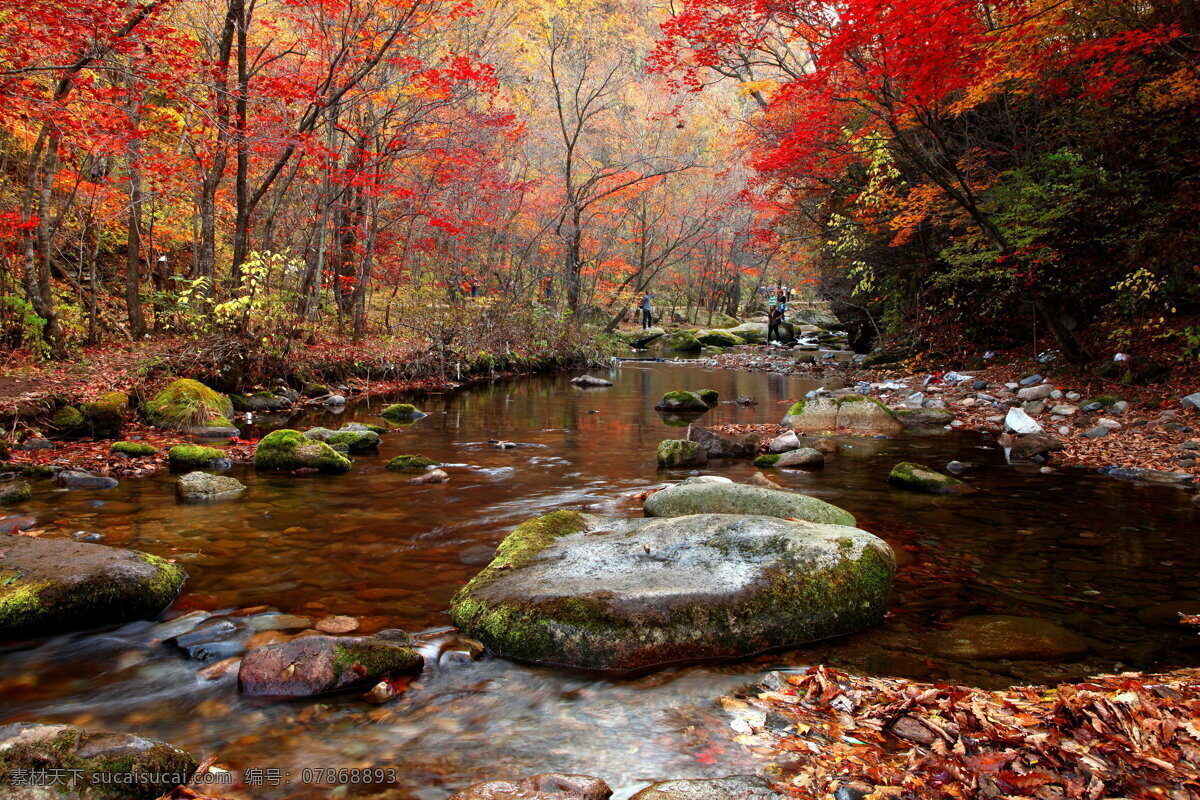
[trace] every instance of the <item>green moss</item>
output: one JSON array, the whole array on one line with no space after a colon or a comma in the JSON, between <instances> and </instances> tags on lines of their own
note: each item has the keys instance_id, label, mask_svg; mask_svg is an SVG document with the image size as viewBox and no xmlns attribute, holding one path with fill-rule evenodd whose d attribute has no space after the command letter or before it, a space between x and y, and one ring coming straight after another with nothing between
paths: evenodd
<instances>
[{"instance_id":1,"label":"green moss","mask_svg":"<svg viewBox=\"0 0 1200 800\"><path fill-rule=\"evenodd\" d=\"M701 455L705 452L697 443L686 440L663 440L658 446L656 453L657 460L659 467L672 468L703 465L708 460Z\"/></svg>"},{"instance_id":2,"label":"green moss","mask_svg":"<svg viewBox=\"0 0 1200 800\"><path fill-rule=\"evenodd\" d=\"M791 406L787 412L787 416L794 416L802 414L807 403L807 400L801 400Z\"/></svg>"},{"instance_id":3,"label":"green moss","mask_svg":"<svg viewBox=\"0 0 1200 800\"><path fill-rule=\"evenodd\" d=\"M40 592L50 585L45 582L32 582L21 584L19 575L8 575L0 562L0 631L23 630L31 628L31 621L36 621L42 609Z\"/></svg>"},{"instance_id":4,"label":"green moss","mask_svg":"<svg viewBox=\"0 0 1200 800\"><path fill-rule=\"evenodd\" d=\"M113 443L110 447L110 452L118 454L123 454L132 457L145 457L153 455L158 452L158 448L145 442L119 441Z\"/></svg>"},{"instance_id":5,"label":"green moss","mask_svg":"<svg viewBox=\"0 0 1200 800\"><path fill-rule=\"evenodd\" d=\"M94 435L106 437L119 435L128 414L129 404L129 398L125 393L113 391L102 394L96 400L86 403L82 407L82 413L89 427Z\"/></svg>"},{"instance_id":6,"label":"green moss","mask_svg":"<svg viewBox=\"0 0 1200 800\"><path fill-rule=\"evenodd\" d=\"M172 447L168 452L168 458L171 466L175 468L186 468L193 469L207 467L213 460L225 457L225 452L220 449L192 444L181 444Z\"/></svg>"},{"instance_id":7,"label":"green moss","mask_svg":"<svg viewBox=\"0 0 1200 800\"><path fill-rule=\"evenodd\" d=\"M433 467L440 466L440 463L421 455L401 455L390 460L386 466L387 470L400 471L422 471L428 468Z\"/></svg>"},{"instance_id":8,"label":"green moss","mask_svg":"<svg viewBox=\"0 0 1200 800\"><path fill-rule=\"evenodd\" d=\"M146 415L153 424L167 428L184 428L210 426L229 426L228 416L233 413L233 406L228 397L194 380L188 379L178 379L170 384L145 405Z\"/></svg>"},{"instance_id":9,"label":"green moss","mask_svg":"<svg viewBox=\"0 0 1200 800\"><path fill-rule=\"evenodd\" d=\"M706 405L716 405L719 401L719 394L716 390L708 389L705 389L694 392Z\"/></svg>"},{"instance_id":10,"label":"green moss","mask_svg":"<svg viewBox=\"0 0 1200 800\"><path fill-rule=\"evenodd\" d=\"M358 453L376 450L381 442L378 434L370 432L341 431L328 436L324 441L333 448L345 447L350 453Z\"/></svg>"},{"instance_id":11,"label":"green moss","mask_svg":"<svg viewBox=\"0 0 1200 800\"><path fill-rule=\"evenodd\" d=\"M691 412L702 413L708 411L710 405L697 392L687 391L671 391L664 394L659 403L655 406L656 410L679 412Z\"/></svg>"},{"instance_id":12,"label":"green moss","mask_svg":"<svg viewBox=\"0 0 1200 800\"><path fill-rule=\"evenodd\" d=\"M774 467L781 457L779 454L761 454L753 460L752 464L757 467Z\"/></svg>"},{"instance_id":13,"label":"green moss","mask_svg":"<svg viewBox=\"0 0 1200 800\"><path fill-rule=\"evenodd\" d=\"M314 382L306 384L303 389L302 394L309 398L320 397L331 394L330 388L324 384Z\"/></svg>"},{"instance_id":14,"label":"green moss","mask_svg":"<svg viewBox=\"0 0 1200 800\"><path fill-rule=\"evenodd\" d=\"M250 406L245 397L239 394L234 394L232 393L228 395L233 411L238 412L242 412L251 411Z\"/></svg>"},{"instance_id":15,"label":"green moss","mask_svg":"<svg viewBox=\"0 0 1200 800\"><path fill-rule=\"evenodd\" d=\"M81 431L85 428L85 421L83 415L78 409L73 406L64 406L55 413L52 419L52 424L54 428L63 433L73 433Z\"/></svg>"},{"instance_id":16,"label":"green moss","mask_svg":"<svg viewBox=\"0 0 1200 800\"><path fill-rule=\"evenodd\" d=\"M274 471L291 471L302 468L315 468L322 472L331 473L344 473L352 467L349 459L333 450L328 444L310 439L298 431L287 429L280 429L269 434L260 441L255 451L254 462L256 469Z\"/></svg>"},{"instance_id":17,"label":"green moss","mask_svg":"<svg viewBox=\"0 0 1200 800\"><path fill-rule=\"evenodd\" d=\"M399 403L388 406L380 414L386 419L397 421L411 420L423 416L423 412L412 404L403 403Z\"/></svg>"},{"instance_id":18,"label":"green moss","mask_svg":"<svg viewBox=\"0 0 1200 800\"><path fill-rule=\"evenodd\" d=\"M379 642L357 639L334 643L333 670L336 678L357 666L361 667L364 679L374 679L389 674L408 672L418 669L423 662L422 656L402 641Z\"/></svg>"},{"instance_id":19,"label":"green moss","mask_svg":"<svg viewBox=\"0 0 1200 800\"><path fill-rule=\"evenodd\" d=\"M158 569L158 573L146 583L146 589L144 595L150 604L164 607L173 601L178 594L187 576L186 572L183 568L160 557L147 553L137 552L138 557L142 560Z\"/></svg>"},{"instance_id":20,"label":"green moss","mask_svg":"<svg viewBox=\"0 0 1200 800\"><path fill-rule=\"evenodd\" d=\"M1086 406L1095 403L1099 403L1103 409L1109 409L1119 401L1119 398L1109 395L1104 395L1102 396L1095 397L1082 404Z\"/></svg>"},{"instance_id":21,"label":"green moss","mask_svg":"<svg viewBox=\"0 0 1200 800\"><path fill-rule=\"evenodd\" d=\"M888 482L893 485L915 491L930 493L951 493L960 492L970 488L967 484L953 477L939 473L925 466L910 462L901 462L892 469L888 477Z\"/></svg>"},{"instance_id":22,"label":"green moss","mask_svg":"<svg viewBox=\"0 0 1200 800\"><path fill-rule=\"evenodd\" d=\"M8 482L0 483L0 503L13 503L22 502L29 499L32 495L32 490L28 483L23 481L19 482Z\"/></svg>"},{"instance_id":23,"label":"green moss","mask_svg":"<svg viewBox=\"0 0 1200 800\"><path fill-rule=\"evenodd\" d=\"M725 330L709 330L698 332L696 338L703 344L710 347L718 347L725 348L745 344L745 340L735 334Z\"/></svg>"}]
</instances>

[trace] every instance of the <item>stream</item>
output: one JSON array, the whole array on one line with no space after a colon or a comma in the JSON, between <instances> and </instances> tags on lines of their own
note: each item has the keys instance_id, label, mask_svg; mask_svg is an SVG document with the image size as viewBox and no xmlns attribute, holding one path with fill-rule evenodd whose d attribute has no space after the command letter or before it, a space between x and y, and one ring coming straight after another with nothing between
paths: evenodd
<instances>
[{"instance_id":1,"label":"stream","mask_svg":"<svg viewBox=\"0 0 1200 800\"><path fill-rule=\"evenodd\" d=\"M1037 465L1008 465L996 444L978 434L947 432L882 439L842 436L843 451L818 472L780 471L773 479L848 509L904 554L890 618L876 630L736 663L689 665L623 681L487 658L475 662L457 651L446 612L451 596L490 559L491 550L520 522L558 508L627 516L641 513L634 493L690 474L656 470L655 445L683 435L652 409L666 390L715 388L723 399L752 395L757 405L719 404L701 424L775 422L816 383L788 376L700 369L696 364L632 362L590 373L614 380L613 388L578 390L565 374L480 383L449 394L412 399L430 415L385 437L379 455L359 456L347 476L270 476L239 465L228 473L249 486L241 501L201 506L176 504L171 474L164 472L102 492L56 490L43 481L23 510L53 535L101 533L103 543L173 557L190 572L183 594L168 615L262 606L315 619L335 614L358 617L366 634L391 627L421 634L436 662L394 703L371 707L354 694L296 702L263 702L238 695L235 672L209 679L199 662L160 642L171 623L146 622L0 646L0 721L63 722L160 738L229 768L270 770L254 798L366 797L393 800L436 800L479 780L554 771L602 776L623 799L651 781L762 771L734 741L717 697L754 683L766 670L823 662L866 673L959 680L989 687L1058 680L1115 670L1153 670L1200 663L1200 636L1161 621L1160 604L1200 598L1200 550L1194 542L1200 513L1179 488L1125 483L1081 469L1042 474ZM1008 614L1049 619L1087 638L1089 655L1074 663L953 661L924 652L923 635L969 614ZM982 492L966 497L917 495L890 488L884 477L897 461L910 460L941 469L953 458L972 465L962 477ZM258 437L271 427L339 426L351 421L380 423L377 413L394 398L372 398L332 411L259 422L244 434ZM449 483L415 486L383 467L391 456L420 453L444 463ZM386 783L329 785L315 769L394 768ZM746 481L756 470L742 461L712 464L704 472ZM517 448L496 450L488 439L511 440Z\"/></svg>"}]
</instances>

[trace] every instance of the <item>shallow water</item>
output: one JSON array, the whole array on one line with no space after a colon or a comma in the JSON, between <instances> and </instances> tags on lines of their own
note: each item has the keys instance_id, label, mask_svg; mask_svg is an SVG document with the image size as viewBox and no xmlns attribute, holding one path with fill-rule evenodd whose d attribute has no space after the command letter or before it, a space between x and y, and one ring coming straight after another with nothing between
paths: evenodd
<instances>
[{"instance_id":1,"label":"shallow water","mask_svg":"<svg viewBox=\"0 0 1200 800\"><path fill-rule=\"evenodd\" d=\"M207 681L179 651L157 644L163 631L151 623L0 646L0 721L62 721L159 737L235 768L278 768L292 783L253 789L255 798L370 796L435 800L477 780L559 770L600 775L625 797L650 780L724 775L757 768L729 737L716 697L750 683L765 669L825 661L861 671L966 680L988 685L1056 679L1115 669L1153 669L1200 662L1197 636L1139 619L1138 611L1165 601L1200 598L1200 549L1193 543L1198 514L1177 488L1133 485L1078 470L1042 476L1034 466L1008 466L996 446L976 435L939 433L888 440L845 437L842 453L817 472L781 472L776 480L843 506L905 554L891 618L875 631L735 664L693 666L623 681L490 660L444 659L395 704L372 708L350 695L318 702L266 703L239 697L234 676ZM335 613L360 617L367 632L387 627L432 632L430 648L445 640L447 602L515 524L559 507L618 514L640 513L632 493L688 474L657 472L654 453L658 441L682 434L651 409L665 390L717 388L723 397L754 396L757 406L720 405L704 417L703 424L775 421L814 384L787 376L703 370L694 365L627 362L610 374L614 388L581 390L568 385L569 375L502 381L416 401L430 416L385 437L379 456L358 456L352 473L335 477L265 476L240 467L230 472L249 486L244 501L206 506L178 506L169 474L129 481L108 492L61 492L45 487L18 511L32 514L52 533L97 532L106 544L141 549L183 562L191 575L174 612L267 606L316 618ZM1001 613L1050 618L1088 637L1091 653L1081 664L957 663L926 654L921 637L944 622L971 613ZM893 490L882 480L896 460L914 460L939 468L952 458L974 464L964 478L984 491L968 497L930 497ZM395 784L330 788L311 783L305 768L395 767ZM383 464L400 453L421 453L447 464L448 484L413 487ZM337 413L310 414L289 424L299 427L373 421L386 402L377 398ZM715 464L704 472L745 480L754 470L747 463ZM516 449L494 450L488 438L517 441Z\"/></svg>"}]
</instances>

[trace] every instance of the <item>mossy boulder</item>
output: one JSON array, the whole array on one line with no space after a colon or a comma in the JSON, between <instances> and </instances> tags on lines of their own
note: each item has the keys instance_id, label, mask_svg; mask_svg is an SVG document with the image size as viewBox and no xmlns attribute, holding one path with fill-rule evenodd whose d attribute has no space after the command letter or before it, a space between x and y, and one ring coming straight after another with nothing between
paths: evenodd
<instances>
[{"instance_id":1,"label":"mossy boulder","mask_svg":"<svg viewBox=\"0 0 1200 800\"><path fill-rule=\"evenodd\" d=\"M928 467L910 462L901 462L892 469L887 480L891 485L908 490L932 494L963 494L973 492L973 487L951 476L940 473Z\"/></svg>"},{"instance_id":2,"label":"mossy boulder","mask_svg":"<svg viewBox=\"0 0 1200 800\"><path fill-rule=\"evenodd\" d=\"M302 391L303 396L310 398L317 398L332 394L332 390L326 385L321 383L313 382L305 385Z\"/></svg>"},{"instance_id":3,"label":"mossy boulder","mask_svg":"<svg viewBox=\"0 0 1200 800\"><path fill-rule=\"evenodd\" d=\"M325 473L344 473L351 469L351 461L324 442L313 440L298 431L287 429L279 429L262 438L255 449L254 464L256 469L267 471L293 471L303 469L315 469Z\"/></svg>"},{"instance_id":4,"label":"mossy boulder","mask_svg":"<svg viewBox=\"0 0 1200 800\"><path fill-rule=\"evenodd\" d=\"M694 393L708 406L715 406L719 401L719 393L717 390L709 389L701 389L703 390L698 390Z\"/></svg>"},{"instance_id":5,"label":"mossy boulder","mask_svg":"<svg viewBox=\"0 0 1200 800\"><path fill-rule=\"evenodd\" d=\"M168 459L171 467L177 469L198 469L208 467L215 460L225 458L225 452L219 449L195 444L182 444L171 447L168 453Z\"/></svg>"},{"instance_id":6,"label":"mossy boulder","mask_svg":"<svg viewBox=\"0 0 1200 800\"><path fill-rule=\"evenodd\" d=\"M749 344L766 344L769 327L766 322L746 322L728 330ZM783 322L780 326L780 334L785 342L793 339L793 327Z\"/></svg>"},{"instance_id":7,"label":"mossy boulder","mask_svg":"<svg viewBox=\"0 0 1200 800\"><path fill-rule=\"evenodd\" d=\"M186 577L184 569L157 556L95 544L0 534L0 639L23 634L40 634L61 629L80 629L92 626L154 617L175 599Z\"/></svg>"},{"instance_id":8,"label":"mossy boulder","mask_svg":"<svg viewBox=\"0 0 1200 800\"><path fill-rule=\"evenodd\" d=\"M653 342L666 335L666 331L660 327L653 327L651 328L622 334L621 336L626 342L631 347L640 349L645 348Z\"/></svg>"},{"instance_id":9,"label":"mossy boulder","mask_svg":"<svg viewBox=\"0 0 1200 800\"><path fill-rule=\"evenodd\" d=\"M16 723L0 727L0 784L8 787L3 796L12 800L30 800L46 798L87 798L91 800L148 800L162 796L190 781L198 766L196 759L188 753L167 743L126 733L90 732L71 725L27 723ZM48 780L44 786L19 786L18 775L64 775L57 785ZM77 791L70 790L68 785L73 778Z\"/></svg>"},{"instance_id":10,"label":"mossy boulder","mask_svg":"<svg viewBox=\"0 0 1200 800\"><path fill-rule=\"evenodd\" d=\"M896 562L887 543L857 528L753 516L706 514L660 519L614 519L561 511L524 523L500 544L495 560L454 596L450 614L456 626L500 655L521 660L599 670L630 671L682 661L748 656L765 650L837 636L877 624L883 618Z\"/></svg>"},{"instance_id":11,"label":"mossy boulder","mask_svg":"<svg viewBox=\"0 0 1200 800\"><path fill-rule=\"evenodd\" d=\"M704 345L711 347L732 347L745 344L745 340L733 333L726 330L711 329L697 331L694 337Z\"/></svg>"},{"instance_id":12,"label":"mossy boulder","mask_svg":"<svg viewBox=\"0 0 1200 800\"><path fill-rule=\"evenodd\" d=\"M706 413L711 406L696 392L690 391L672 391L665 393L655 408L658 411L672 413Z\"/></svg>"},{"instance_id":13,"label":"mossy boulder","mask_svg":"<svg viewBox=\"0 0 1200 800\"><path fill-rule=\"evenodd\" d=\"M201 428L231 428L229 417L233 412L233 404L227 396L191 379L181 378L169 384L144 406L145 415L152 424L162 428L185 430Z\"/></svg>"},{"instance_id":14,"label":"mossy boulder","mask_svg":"<svg viewBox=\"0 0 1200 800\"><path fill-rule=\"evenodd\" d=\"M148 442L118 441L110 444L110 452L124 455L134 458L140 458L154 455L159 452L158 448Z\"/></svg>"},{"instance_id":15,"label":"mossy boulder","mask_svg":"<svg viewBox=\"0 0 1200 800\"><path fill-rule=\"evenodd\" d=\"M201 471L195 471L182 476L176 484L176 495L179 500L185 502L213 502L234 499L240 496L246 489L245 485L232 477L216 475Z\"/></svg>"},{"instance_id":16,"label":"mossy boulder","mask_svg":"<svg viewBox=\"0 0 1200 800\"><path fill-rule=\"evenodd\" d=\"M651 494L644 503L644 514L649 517L676 517L697 514L709 514L760 515L825 524L848 526L857 525L854 516L847 511L817 498L790 491L783 491L742 484L705 482L678 484Z\"/></svg>"},{"instance_id":17,"label":"mossy boulder","mask_svg":"<svg viewBox=\"0 0 1200 800\"><path fill-rule=\"evenodd\" d=\"M54 414L51 420L52 426L59 432L66 435L70 435L82 433L86 430L86 422L80 410L74 406L67 405L61 408Z\"/></svg>"},{"instance_id":18,"label":"mossy boulder","mask_svg":"<svg viewBox=\"0 0 1200 800\"><path fill-rule=\"evenodd\" d=\"M412 404L402 403L397 403L389 406L381 412L381 416L390 421L399 422L403 422L416 420L426 416L422 411Z\"/></svg>"},{"instance_id":19,"label":"mossy boulder","mask_svg":"<svg viewBox=\"0 0 1200 800\"><path fill-rule=\"evenodd\" d=\"M665 440L659 443L656 453L657 461L659 468L680 468L704 466L708 463L707 451L698 443L687 440Z\"/></svg>"},{"instance_id":20,"label":"mossy boulder","mask_svg":"<svg viewBox=\"0 0 1200 800\"><path fill-rule=\"evenodd\" d=\"M351 422L353 423L347 423L340 428L340 432L352 431L361 432L370 432L381 435L389 432L394 429L383 426L366 423Z\"/></svg>"},{"instance_id":21,"label":"mossy boulder","mask_svg":"<svg viewBox=\"0 0 1200 800\"><path fill-rule=\"evenodd\" d=\"M955 417L954 413L946 409L930 408L922 408L920 409L898 409L894 411L897 418L904 426L911 428L924 428L943 427L951 423Z\"/></svg>"},{"instance_id":22,"label":"mossy boulder","mask_svg":"<svg viewBox=\"0 0 1200 800\"><path fill-rule=\"evenodd\" d=\"M250 651L242 660L238 676L240 692L248 695L285 697L306 697L370 685L386 677L420 673L424 663L423 656L412 647L409 637L401 631L390 630L368 637L305 636L282 643L269 645Z\"/></svg>"},{"instance_id":23,"label":"mossy boulder","mask_svg":"<svg viewBox=\"0 0 1200 800\"><path fill-rule=\"evenodd\" d=\"M689 330L682 330L667 334L654 340L650 346L655 350L666 350L674 352L696 352L702 349L703 345L696 337L694 332Z\"/></svg>"},{"instance_id":24,"label":"mossy boulder","mask_svg":"<svg viewBox=\"0 0 1200 800\"><path fill-rule=\"evenodd\" d=\"M727 330L738 326L741 322L736 318L720 312L713 312L708 319L708 328L714 330Z\"/></svg>"},{"instance_id":25,"label":"mossy boulder","mask_svg":"<svg viewBox=\"0 0 1200 800\"><path fill-rule=\"evenodd\" d=\"M91 432L95 437L118 437L129 415L129 398L125 393L113 391L102 394L96 399L82 405L81 411Z\"/></svg>"},{"instance_id":26,"label":"mossy boulder","mask_svg":"<svg viewBox=\"0 0 1200 800\"><path fill-rule=\"evenodd\" d=\"M421 455L401 455L391 459L386 466L387 470L412 472L423 471L431 467L435 467L440 466L439 462Z\"/></svg>"},{"instance_id":27,"label":"mossy boulder","mask_svg":"<svg viewBox=\"0 0 1200 800\"><path fill-rule=\"evenodd\" d=\"M709 459L718 458L750 458L756 453L761 445L761 437L753 433L737 435L724 435L712 429L706 428L693 423L688 426L685 439L696 443L706 452Z\"/></svg>"},{"instance_id":28,"label":"mossy boulder","mask_svg":"<svg viewBox=\"0 0 1200 800\"><path fill-rule=\"evenodd\" d=\"M752 465L761 468L773 468L781 458L781 454L766 453L768 454L762 454L753 459Z\"/></svg>"},{"instance_id":29,"label":"mossy boulder","mask_svg":"<svg viewBox=\"0 0 1200 800\"><path fill-rule=\"evenodd\" d=\"M840 397L818 397L798 402L791 407L781 423L784 427L807 431L826 431L843 430L861 433L891 435L902 431L905 427L892 410L875 399L856 394L852 394Z\"/></svg>"},{"instance_id":30,"label":"mossy boulder","mask_svg":"<svg viewBox=\"0 0 1200 800\"><path fill-rule=\"evenodd\" d=\"M0 504L23 502L32 496L32 490L29 484L24 481L10 481L0 483Z\"/></svg>"},{"instance_id":31,"label":"mossy boulder","mask_svg":"<svg viewBox=\"0 0 1200 800\"><path fill-rule=\"evenodd\" d=\"M344 449L351 454L357 454L377 451L382 441L380 435L371 431L358 431L342 430L328 437L325 442L332 447L339 450Z\"/></svg>"}]
</instances>

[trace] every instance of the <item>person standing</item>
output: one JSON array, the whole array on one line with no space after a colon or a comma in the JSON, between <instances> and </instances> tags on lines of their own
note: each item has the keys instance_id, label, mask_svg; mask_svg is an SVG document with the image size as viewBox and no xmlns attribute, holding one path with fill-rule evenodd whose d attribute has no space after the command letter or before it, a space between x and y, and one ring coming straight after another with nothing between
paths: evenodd
<instances>
[{"instance_id":1,"label":"person standing","mask_svg":"<svg viewBox=\"0 0 1200 800\"><path fill-rule=\"evenodd\" d=\"M480 286L478 278L474 277L469 279L470 294L471 298L477 298L479 295L479 286Z\"/></svg>"},{"instance_id":2,"label":"person standing","mask_svg":"<svg viewBox=\"0 0 1200 800\"><path fill-rule=\"evenodd\" d=\"M775 341L782 342L780 327L784 320L787 308L787 304L783 295L778 295L770 310L768 325L767 342L770 343L773 335Z\"/></svg>"},{"instance_id":3,"label":"person standing","mask_svg":"<svg viewBox=\"0 0 1200 800\"><path fill-rule=\"evenodd\" d=\"M639 302L639 307L641 314L642 329L645 330L651 328L653 323L652 304L651 300L652 296L649 292L644 292Z\"/></svg>"}]
</instances>

